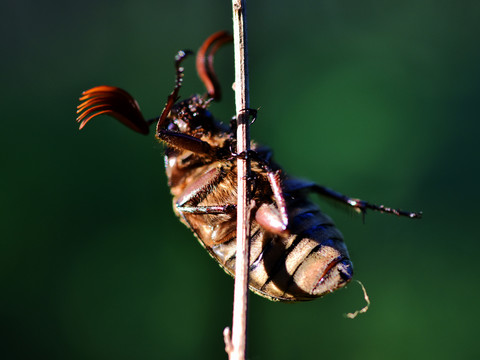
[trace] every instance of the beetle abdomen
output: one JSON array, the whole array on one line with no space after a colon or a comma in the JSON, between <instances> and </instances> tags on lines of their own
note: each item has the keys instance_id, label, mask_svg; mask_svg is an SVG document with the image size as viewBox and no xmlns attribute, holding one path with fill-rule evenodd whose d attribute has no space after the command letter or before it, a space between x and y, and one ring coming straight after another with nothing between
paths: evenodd
<instances>
[{"instance_id":1,"label":"beetle abdomen","mask_svg":"<svg viewBox=\"0 0 480 360\"><path fill-rule=\"evenodd\" d=\"M290 235L284 236L270 233L266 231L253 220L251 228L250 255L250 286L251 290L262 296L279 301L302 301L314 299L344 286L352 278L353 272L352 266L342 235L328 216L322 213L316 205L304 198L289 201ZM236 246L236 238L232 237L229 241L206 248L227 272L233 276L235 272Z\"/></svg>"}]
</instances>

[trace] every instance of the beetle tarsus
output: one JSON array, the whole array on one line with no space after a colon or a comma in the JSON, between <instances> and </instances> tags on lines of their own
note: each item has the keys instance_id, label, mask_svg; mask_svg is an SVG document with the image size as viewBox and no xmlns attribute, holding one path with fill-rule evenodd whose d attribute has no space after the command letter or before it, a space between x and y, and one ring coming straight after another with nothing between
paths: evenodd
<instances>
[{"instance_id":1,"label":"beetle tarsus","mask_svg":"<svg viewBox=\"0 0 480 360\"><path fill-rule=\"evenodd\" d=\"M387 207L383 205L376 205L360 199L350 197L323 186L316 184L311 184L307 187L312 191L326 197L342 203L349 206L362 213L365 222L365 215L367 210L377 211L382 213L391 214L398 216L402 216L411 218L420 219L422 216L422 212L413 212Z\"/></svg>"}]
</instances>

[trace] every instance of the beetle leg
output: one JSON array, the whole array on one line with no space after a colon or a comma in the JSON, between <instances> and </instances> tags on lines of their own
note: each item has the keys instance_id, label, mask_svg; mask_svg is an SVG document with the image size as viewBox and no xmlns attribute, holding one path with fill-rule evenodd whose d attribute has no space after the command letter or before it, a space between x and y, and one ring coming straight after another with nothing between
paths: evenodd
<instances>
[{"instance_id":1,"label":"beetle leg","mask_svg":"<svg viewBox=\"0 0 480 360\"><path fill-rule=\"evenodd\" d=\"M266 230L273 233L281 235L288 234L288 226L289 222L286 203L280 183L280 170L272 171L267 172L267 177L272 190L276 205L264 203L257 210L255 214L255 220Z\"/></svg>"},{"instance_id":2,"label":"beetle leg","mask_svg":"<svg viewBox=\"0 0 480 360\"><path fill-rule=\"evenodd\" d=\"M422 218L422 212L413 212L396 209L380 205L372 204L366 201L356 198L349 197L326 187L313 183L301 181L302 180L289 179L287 182L287 191L293 191L304 190L311 191L344 204L351 207L365 216L366 210L372 210L390 214L412 218Z\"/></svg>"},{"instance_id":3,"label":"beetle leg","mask_svg":"<svg viewBox=\"0 0 480 360\"><path fill-rule=\"evenodd\" d=\"M178 149L190 151L198 155L207 155L216 159L229 159L231 154L230 148L231 146L231 142L226 142L223 147L217 146L211 146L209 143L198 138L187 134L169 130L159 129L156 135L157 139L166 142L168 146Z\"/></svg>"},{"instance_id":4,"label":"beetle leg","mask_svg":"<svg viewBox=\"0 0 480 360\"><path fill-rule=\"evenodd\" d=\"M213 191L216 184L221 181L225 173L222 168L213 168L200 177L198 179L187 186L177 199L176 203L176 207L180 212L194 214L222 214L231 213L236 210L236 204L214 205L203 206L198 204L203 200Z\"/></svg>"},{"instance_id":5,"label":"beetle leg","mask_svg":"<svg viewBox=\"0 0 480 360\"><path fill-rule=\"evenodd\" d=\"M270 170L267 173L267 177L275 199L280 220L283 226L282 232L286 230L288 226L288 217L286 203L281 186L280 181L281 172L282 171L278 170L274 172Z\"/></svg>"},{"instance_id":6,"label":"beetle leg","mask_svg":"<svg viewBox=\"0 0 480 360\"><path fill-rule=\"evenodd\" d=\"M156 133L158 133L160 129L164 126L168 115L171 109L175 103L179 98L179 92L182 85L183 77L183 73L184 69L180 66L183 60L188 56L192 54L192 52L188 50L180 50L175 57L175 61L176 75L175 86L171 94L168 96L166 104L158 120Z\"/></svg>"},{"instance_id":7,"label":"beetle leg","mask_svg":"<svg viewBox=\"0 0 480 360\"><path fill-rule=\"evenodd\" d=\"M181 206L177 205L177 209L183 213L187 213L199 215L201 214L210 215L215 215L233 213L236 209L236 204L229 204L225 205L195 206Z\"/></svg>"},{"instance_id":8,"label":"beetle leg","mask_svg":"<svg viewBox=\"0 0 480 360\"><path fill-rule=\"evenodd\" d=\"M236 114L234 117L233 115L231 119L230 120L229 127L230 125L230 130L232 134L236 134L237 124L237 119Z\"/></svg>"},{"instance_id":9,"label":"beetle leg","mask_svg":"<svg viewBox=\"0 0 480 360\"><path fill-rule=\"evenodd\" d=\"M156 135L157 138L165 142L170 146L184 150L191 151L197 154L202 155L207 155L212 153L212 147L206 142L193 136L186 134L167 130L159 129Z\"/></svg>"},{"instance_id":10,"label":"beetle leg","mask_svg":"<svg viewBox=\"0 0 480 360\"><path fill-rule=\"evenodd\" d=\"M236 156L245 158L249 157L256 161L267 173L267 177L276 203L276 208L261 206L257 211L256 218L257 222L268 230L275 233L282 234L287 231L289 221L288 216L286 203L281 184L281 170L274 170L271 166L269 162L262 159L256 151L249 150Z\"/></svg>"},{"instance_id":11,"label":"beetle leg","mask_svg":"<svg viewBox=\"0 0 480 360\"><path fill-rule=\"evenodd\" d=\"M257 109L253 109L249 108L247 109L243 109L239 111L242 113L247 113L248 116L252 118L251 122L250 120L250 125L252 125L256 120L258 111ZM230 129L233 134L236 134L237 124L237 117L236 115L232 117L230 121Z\"/></svg>"},{"instance_id":12,"label":"beetle leg","mask_svg":"<svg viewBox=\"0 0 480 360\"><path fill-rule=\"evenodd\" d=\"M257 118L258 109L253 109L249 108L247 109L240 110L247 113L248 117L251 117L251 120L249 125L253 125Z\"/></svg>"},{"instance_id":13,"label":"beetle leg","mask_svg":"<svg viewBox=\"0 0 480 360\"><path fill-rule=\"evenodd\" d=\"M315 184L311 189L313 191L319 194L333 199L342 202L347 205L364 214L366 213L367 209L378 211L384 213L393 214L399 216L403 216L411 218L421 218L422 214L421 212L415 212L405 211L381 205L372 204L366 201L356 198L352 198L337 192L333 190L323 186Z\"/></svg>"},{"instance_id":14,"label":"beetle leg","mask_svg":"<svg viewBox=\"0 0 480 360\"><path fill-rule=\"evenodd\" d=\"M274 204L270 204L264 203L259 207L255 213L255 219L260 226L269 232L280 235L287 235L289 232L280 212Z\"/></svg>"}]
</instances>

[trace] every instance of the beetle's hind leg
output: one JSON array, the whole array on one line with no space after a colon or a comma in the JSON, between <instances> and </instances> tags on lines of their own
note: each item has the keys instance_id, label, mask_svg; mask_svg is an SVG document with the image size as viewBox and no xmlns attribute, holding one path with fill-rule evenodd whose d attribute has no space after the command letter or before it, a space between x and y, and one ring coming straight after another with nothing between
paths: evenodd
<instances>
[{"instance_id":1,"label":"beetle's hind leg","mask_svg":"<svg viewBox=\"0 0 480 360\"><path fill-rule=\"evenodd\" d=\"M403 216L411 218L422 218L422 212L411 212L393 208L382 205L373 204L360 199L347 196L324 186L300 180L292 179L287 180L287 191L293 191L305 190L313 192L346 205L365 215L367 210L372 210L384 213L393 214L399 216Z\"/></svg>"},{"instance_id":2,"label":"beetle's hind leg","mask_svg":"<svg viewBox=\"0 0 480 360\"><path fill-rule=\"evenodd\" d=\"M393 214L399 216L403 216L411 218L421 218L422 214L421 212L414 212L406 211L389 207L383 205L379 205L373 204L363 200L356 198L349 197L326 187L316 184L311 187L312 191L324 196L328 197L341 202L355 209L363 214L365 214L367 210L371 210L378 211L384 213Z\"/></svg>"}]
</instances>

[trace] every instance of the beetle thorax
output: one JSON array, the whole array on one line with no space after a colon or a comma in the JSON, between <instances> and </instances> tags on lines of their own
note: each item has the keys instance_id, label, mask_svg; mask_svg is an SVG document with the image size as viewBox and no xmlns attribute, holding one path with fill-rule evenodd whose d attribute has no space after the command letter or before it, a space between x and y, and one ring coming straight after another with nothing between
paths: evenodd
<instances>
[{"instance_id":1,"label":"beetle thorax","mask_svg":"<svg viewBox=\"0 0 480 360\"><path fill-rule=\"evenodd\" d=\"M170 112L168 119L167 131L171 133L179 133L198 139L207 144L213 149L224 149L209 153L195 152L182 148L181 144L168 143L165 153L165 164L166 172L172 192L180 191L183 184L188 183L191 176L195 177L197 172L203 173L211 164L219 161L221 162L230 155L230 148L233 140L230 132L226 126L215 120L208 110L209 101L197 95L191 97L175 104ZM173 189L176 187L180 189Z\"/></svg>"}]
</instances>

